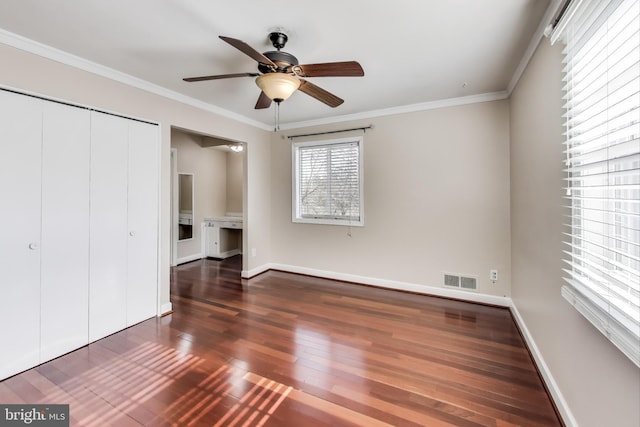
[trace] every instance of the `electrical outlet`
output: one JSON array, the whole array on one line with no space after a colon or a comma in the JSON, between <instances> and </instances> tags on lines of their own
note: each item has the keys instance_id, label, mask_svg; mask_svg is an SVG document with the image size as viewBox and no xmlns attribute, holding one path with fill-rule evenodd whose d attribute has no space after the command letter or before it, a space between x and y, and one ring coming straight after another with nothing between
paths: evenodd
<instances>
[{"instance_id":1,"label":"electrical outlet","mask_svg":"<svg viewBox=\"0 0 640 427\"><path fill-rule=\"evenodd\" d=\"M252 248L251 251L251 255L252 257L256 257L256 248Z\"/></svg>"},{"instance_id":2,"label":"electrical outlet","mask_svg":"<svg viewBox=\"0 0 640 427\"><path fill-rule=\"evenodd\" d=\"M498 278L498 270L494 269L490 270L490 279L493 283L497 282Z\"/></svg>"}]
</instances>

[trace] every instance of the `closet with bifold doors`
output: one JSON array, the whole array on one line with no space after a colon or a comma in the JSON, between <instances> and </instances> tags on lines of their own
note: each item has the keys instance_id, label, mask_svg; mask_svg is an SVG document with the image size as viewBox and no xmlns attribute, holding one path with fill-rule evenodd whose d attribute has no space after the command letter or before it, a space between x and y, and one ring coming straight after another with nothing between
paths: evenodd
<instances>
[{"instance_id":1,"label":"closet with bifold doors","mask_svg":"<svg viewBox=\"0 0 640 427\"><path fill-rule=\"evenodd\" d=\"M155 315L157 308L158 198L159 171L157 126L92 111L91 132L91 184L89 310L89 338L91 342L104 337Z\"/></svg>"},{"instance_id":2,"label":"closet with bifold doors","mask_svg":"<svg viewBox=\"0 0 640 427\"><path fill-rule=\"evenodd\" d=\"M159 137L157 125L0 89L0 182L1 208L0 257L2 264L0 319L0 380L59 356L153 316L157 314L158 261Z\"/></svg>"}]
</instances>

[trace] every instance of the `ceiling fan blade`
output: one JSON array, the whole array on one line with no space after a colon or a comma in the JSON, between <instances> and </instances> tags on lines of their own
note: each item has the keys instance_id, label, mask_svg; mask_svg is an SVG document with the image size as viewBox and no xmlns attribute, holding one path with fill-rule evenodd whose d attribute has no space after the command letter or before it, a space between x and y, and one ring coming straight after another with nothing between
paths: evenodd
<instances>
[{"instance_id":1,"label":"ceiling fan blade","mask_svg":"<svg viewBox=\"0 0 640 427\"><path fill-rule=\"evenodd\" d=\"M271 60L244 42L240 40L228 37L223 36L219 36L219 38L226 42L250 57L260 63L272 66L273 67L278 67Z\"/></svg>"},{"instance_id":2,"label":"ceiling fan blade","mask_svg":"<svg viewBox=\"0 0 640 427\"><path fill-rule=\"evenodd\" d=\"M316 64L305 64L292 67L293 70L302 77L330 77L334 76L337 77L341 76L348 77L357 77L364 76L364 72L360 64L356 61L347 61L345 62L322 63Z\"/></svg>"},{"instance_id":3,"label":"ceiling fan blade","mask_svg":"<svg viewBox=\"0 0 640 427\"><path fill-rule=\"evenodd\" d=\"M241 77L255 77L259 75L258 73L235 73L233 74L227 74L219 75L205 76L197 77L183 78L184 81L189 82L196 82L201 81L221 79Z\"/></svg>"},{"instance_id":4,"label":"ceiling fan blade","mask_svg":"<svg viewBox=\"0 0 640 427\"><path fill-rule=\"evenodd\" d=\"M333 108L334 108L342 104L344 100L317 86L312 83L300 78L301 82L299 89L301 91Z\"/></svg>"},{"instance_id":5,"label":"ceiling fan blade","mask_svg":"<svg viewBox=\"0 0 640 427\"><path fill-rule=\"evenodd\" d=\"M269 98L267 96L262 90L261 92L257 102L255 106L255 109L262 109L269 108L271 104L272 100Z\"/></svg>"}]
</instances>

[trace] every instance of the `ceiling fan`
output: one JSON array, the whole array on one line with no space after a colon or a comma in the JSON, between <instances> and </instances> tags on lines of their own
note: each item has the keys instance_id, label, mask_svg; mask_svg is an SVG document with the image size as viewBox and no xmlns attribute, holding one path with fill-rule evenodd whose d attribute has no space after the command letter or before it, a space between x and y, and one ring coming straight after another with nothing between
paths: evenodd
<instances>
[{"instance_id":1,"label":"ceiling fan","mask_svg":"<svg viewBox=\"0 0 640 427\"><path fill-rule=\"evenodd\" d=\"M270 107L272 101L278 104L287 98L298 89L304 93L334 108L342 104L344 100L304 79L311 77L355 77L364 76L364 72L360 64L355 61L337 62L300 65L296 56L281 50L288 40L287 35L281 32L271 32L268 38L277 50L260 53L241 40L223 36L218 37L224 41L258 62L258 73L251 72L184 78L185 82L193 82L241 77L256 77L256 84L262 89L254 109L262 109Z\"/></svg>"}]
</instances>

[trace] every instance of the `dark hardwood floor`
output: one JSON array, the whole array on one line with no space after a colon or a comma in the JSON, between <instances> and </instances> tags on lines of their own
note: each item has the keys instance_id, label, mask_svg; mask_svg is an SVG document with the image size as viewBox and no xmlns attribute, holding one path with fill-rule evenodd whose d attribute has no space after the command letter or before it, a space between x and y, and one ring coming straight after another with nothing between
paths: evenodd
<instances>
[{"instance_id":1,"label":"dark hardwood floor","mask_svg":"<svg viewBox=\"0 0 640 427\"><path fill-rule=\"evenodd\" d=\"M240 280L241 260L239 256L224 261L202 260L179 266L171 270L173 314L149 320L52 361L0 382L0 403L69 403L72 426L281 426L469 426L560 426L560 422L509 311L505 309L270 271L251 280Z\"/></svg>"}]
</instances>

